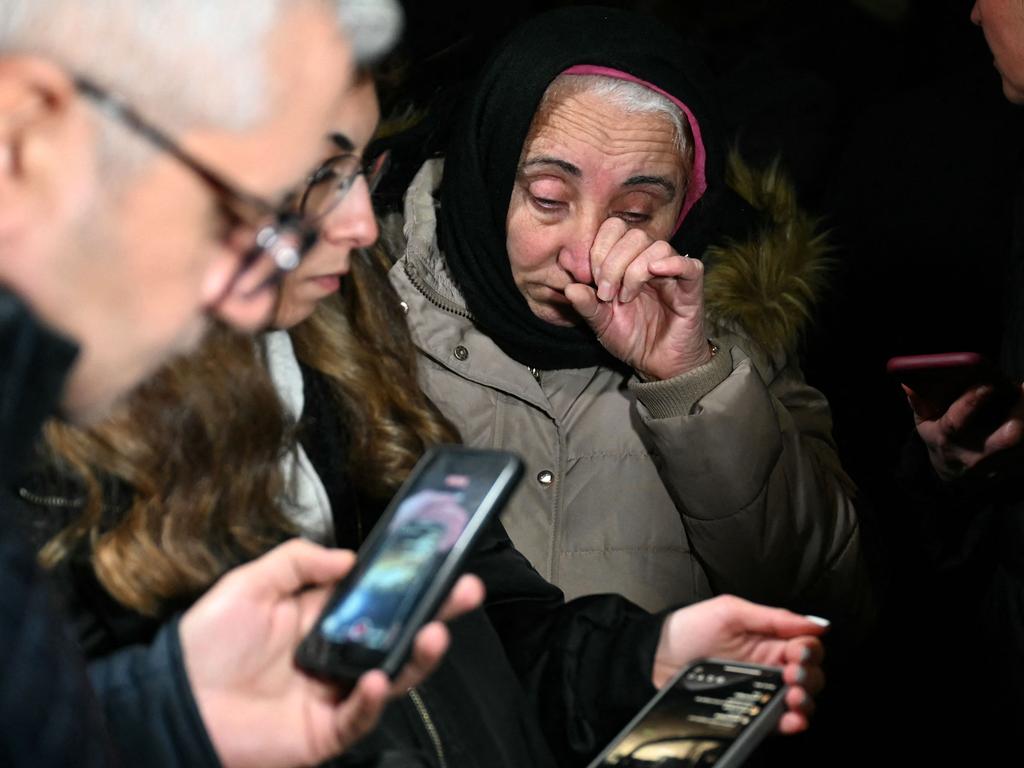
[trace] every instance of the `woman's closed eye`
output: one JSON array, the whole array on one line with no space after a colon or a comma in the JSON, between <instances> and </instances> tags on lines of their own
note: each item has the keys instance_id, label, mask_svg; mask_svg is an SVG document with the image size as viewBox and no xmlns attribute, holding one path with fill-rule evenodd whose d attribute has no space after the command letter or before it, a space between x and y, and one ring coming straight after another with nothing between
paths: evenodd
<instances>
[{"instance_id":1,"label":"woman's closed eye","mask_svg":"<svg viewBox=\"0 0 1024 768\"><path fill-rule=\"evenodd\" d=\"M621 219L628 224L633 225L641 225L645 224L651 220L651 215L640 211L614 211L608 217L616 217Z\"/></svg>"},{"instance_id":2,"label":"woman's closed eye","mask_svg":"<svg viewBox=\"0 0 1024 768\"><path fill-rule=\"evenodd\" d=\"M631 226L642 226L651 221L655 213L668 203L658 194L653 194L649 192L640 190L632 190L627 194L619 196L610 202L608 216L620 218Z\"/></svg>"},{"instance_id":3,"label":"woman's closed eye","mask_svg":"<svg viewBox=\"0 0 1024 768\"><path fill-rule=\"evenodd\" d=\"M561 180L556 178L546 176L539 178L535 178L524 184L524 191L534 207L544 212L553 212L560 211L567 206L567 191L565 183Z\"/></svg>"},{"instance_id":4,"label":"woman's closed eye","mask_svg":"<svg viewBox=\"0 0 1024 768\"><path fill-rule=\"evenodd\" d=\"M557 199L541 197L536 195L530 194L529 196L533 204L542 210L551 212L560 210L567 205L565 202Z\"/></svg>"}]
</instances>

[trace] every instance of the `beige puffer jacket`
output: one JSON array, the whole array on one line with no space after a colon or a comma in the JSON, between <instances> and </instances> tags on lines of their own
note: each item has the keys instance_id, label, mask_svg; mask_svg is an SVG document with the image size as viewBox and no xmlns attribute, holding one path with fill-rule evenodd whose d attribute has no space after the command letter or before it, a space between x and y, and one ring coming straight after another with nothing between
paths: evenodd
<instances>
[{"instance_id":1,"label":"beige puffer jacket","mask_svg":"<svg viewBox=\"0 0 1024 768\"><path fill-rule=\"evenodd\" d=\"M771 203L779 225L756 246L708 253L707 302L720 352L705 366L671 380L646 384L605 367L534 372L510 358L474 326L436 245L434 192L440 180L442 161L426 163L407 192L404 229L405 251L390 275L404 305L420 358L421 385L470 445L514 450L524 458L527 472L502 519L513 541L541 574L572 596L618 591L651 611L725 592L828 616L853 618L865 608L868 591L860 553L857 518L831 436L831 417L825 397L805 383L790 350L807 311L807 300L821 280L823 246L774 173L758 178L734 163L732 183L757 204ZM744 303L758 308L751 323L762 344L728 330L744 322ZM768 297L752 296L744 280Z\"/></svg>"}]
</instances>

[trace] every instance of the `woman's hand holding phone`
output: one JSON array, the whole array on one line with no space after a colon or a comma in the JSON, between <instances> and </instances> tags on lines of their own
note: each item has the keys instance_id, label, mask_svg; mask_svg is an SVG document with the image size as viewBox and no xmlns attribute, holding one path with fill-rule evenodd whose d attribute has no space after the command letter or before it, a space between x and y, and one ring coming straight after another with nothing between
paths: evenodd
<instances>
[{"instance_id":1,"label":"woman's hand holding phone","mask_svg":"<svg viewBox=\"0 0 1024 768\"><path fill-rule=\"evenodd\" d=\"M824 674L821 667L825 649L818 637L826 631L827 622L798 615L784 609L763 606L729 595L723 595L691 605L673 612L665 621L655 657L651 681L659 689L681 669L703 656L784 668L784 681L790 687L786 695L786 712L779 722L779 732L796 733L808 728L808 719L813 710L813 696L824 687Z\"/></svg>"}]
</instances>

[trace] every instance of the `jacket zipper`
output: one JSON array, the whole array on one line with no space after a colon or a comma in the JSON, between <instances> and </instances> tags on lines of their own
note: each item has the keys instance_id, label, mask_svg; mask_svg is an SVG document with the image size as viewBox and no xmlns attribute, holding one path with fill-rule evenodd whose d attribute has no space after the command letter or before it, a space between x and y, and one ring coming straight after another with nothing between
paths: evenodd
<instances>
[{"instance_id":1,"label":"jacket zipper","mask_svg":"<svg viewBox=\"0 0 1024 768\"><path fill-rule=\"evenodd\" d=\"M452 314L472 320L472 315L466 310L461 308L442 297L430 287L420 278L416 269L412 266L411 262L407 259L404 265L404 270L410 281L427 300L439 308Z\"/></svg>"},{"instance_id":2,"label":"jacket zipper","mask_svg":"<svg viewBox=\"0 0 1024 768\"><path fill-rule=\"evenodd\" d=\"M71 498L60 496L45 496L37 494L21 486L18 491L20 497L26 501L37 505L62 508L70 508L81 507L85 501L80 498Z\"/></svg>"},{"instance_id":3,"label":"jacket zipper","mask_svg":"<svg viewBox=\"0 0 1024 768\"><path fill-rule=\"evenodd\" d=\"M447 768L447 764L441 740L439 733L419 692L414 687L409 689L408 693L424 724L426 730L435 750L438 760L440 768Z\"/></svg>"}]
</instances>

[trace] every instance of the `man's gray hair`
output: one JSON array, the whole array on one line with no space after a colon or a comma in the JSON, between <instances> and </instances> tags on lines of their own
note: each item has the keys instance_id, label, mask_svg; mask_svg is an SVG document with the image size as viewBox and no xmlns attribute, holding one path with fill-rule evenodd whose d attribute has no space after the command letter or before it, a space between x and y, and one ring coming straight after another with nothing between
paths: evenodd
<instances>
[{"instance_id":1,"label":"man's gray hair","mask_svg":"<svg viewBox=\"0 0 1024 768\"><path fill-rule=\"evenodd\" d=\"M85 76L122 97L147 116L168 128L208 127L232 130L247 128L264 116L269 90L266 52L277 22L292 0L0 0L0 56L21 53L42 55L66 67L72 73ZM402 13L396 0L318 0L335 8L341 25L352 44L358 66L390 49L400 32Z\"/></svg>"}]
</instances>

